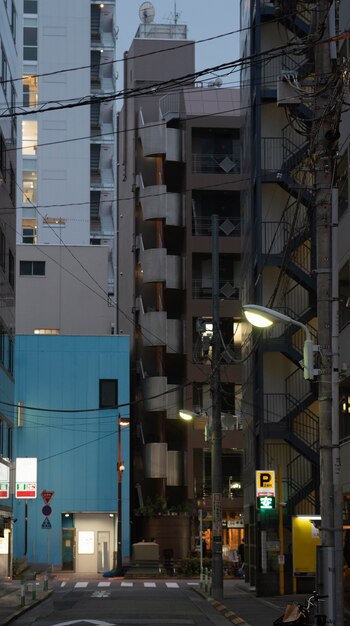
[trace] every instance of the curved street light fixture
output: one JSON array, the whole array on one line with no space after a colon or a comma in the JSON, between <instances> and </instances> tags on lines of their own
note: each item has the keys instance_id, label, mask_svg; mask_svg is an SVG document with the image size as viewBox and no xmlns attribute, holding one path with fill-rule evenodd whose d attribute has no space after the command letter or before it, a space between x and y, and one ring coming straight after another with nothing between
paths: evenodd
<instances>
[{"instance_id":1,"label":"curved street light fixture","mask_svg":"<svg viewBox=\"0 0 350 626\"><path fill-rule=\"evenodd\" d=\"M315 376L319 374L319 370L314 368L314 352L318 352L319 348L313 341L309 330L306 324L298 321L287 315L264 306L252 304L247 304L242 306L246 319L254 326L260 328L266 328L270 326L275 322L279 322L290 323L300 328L305 332L306 338L304 342L303 353L303 361L304 379L313 380Z\"/></svg>"}]
</instances>

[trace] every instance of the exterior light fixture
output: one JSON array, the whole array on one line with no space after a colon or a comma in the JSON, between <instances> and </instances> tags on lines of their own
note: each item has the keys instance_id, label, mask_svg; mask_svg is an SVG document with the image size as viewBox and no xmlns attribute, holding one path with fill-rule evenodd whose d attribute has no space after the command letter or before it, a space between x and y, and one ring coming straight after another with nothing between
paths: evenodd
<instances>
[{"instance_id":1,"label":"exterior light fixture","mask_svg":"<svg viewBox=\"0 0 350 626\"><path fill-rule=\"evenodd\" d=\"M259 305L251 304L243 305L243 309L246 319L254 326L260 328L266 328L271 326L275 322L279 322L290 323L304 330L306 338L304 342L303 357L303 362L304 378L308 380L313 380L315 376L319 374L319 370L314 368L314 352L319 352L319 346L315 345L312 339L311 334L308 328L305 324L286 315L278 311Z\"/></svg>"}]
</instances>

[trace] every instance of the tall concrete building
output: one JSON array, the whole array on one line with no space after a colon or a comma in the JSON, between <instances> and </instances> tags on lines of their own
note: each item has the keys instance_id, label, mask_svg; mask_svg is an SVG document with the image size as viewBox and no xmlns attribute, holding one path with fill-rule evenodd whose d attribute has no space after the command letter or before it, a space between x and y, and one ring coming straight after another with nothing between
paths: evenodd
<instances>
[{"instance_id":1,"label":"tall concrete building","mask_svg":"<svg viewBox=\"0 0 350 626\"><path fill-rule=\"evenodd\" d=\"M213 402L211 394L212 320L212 235L211 216L216 213L219 219L221 348L223 451L222 461L224 542L226 549L237 548L243 533L241 488L242 440L240 405L240 366L236 363L240 355L240 125L239 92L214 85L196 85L192 76L194 72L194 42L187 40L187 27L180 24L158 24L146 15L124 59L125 88L129 91L119 118L118 233L118 303L117 332L131 335L131 387L134 430L132 435L134 524L135 536L155 537L160 544L161 556L172 554L176 558L187 556L195 547L200 509L206 511L206 547L211 550L210 430ZM179 411L182 407L197 412L199 418L191 425L180 422Z\"/></svg>"},{"instance_id":2,"label":"tall concrete building","mask_svg":"<svg viewBox=\"0 0 350 626\"><path fill-rule=\"evenodd\" d=\"M17 313L17 333L109 334L114 331L115 221L115 102L104 102L102 97L115 91L116 69L115 65L117 24L115 0L102 3L90 0L73 3L64 0L58 3L53 0L26 0L23 4L23 104L25 115L19 119L22 131L21 152L19 156L20 183L17 190L17 244L16 287L18 300ZM85 100L92 104L69 107ZM50 105L54 110L43 112Z\"/></svg>"},{"instance_id":3,"label":"tall concrete building","mask_svg":"<svg viewBox=\"0 0 350 626\"><path fill-rule=\"evenodd\" d=\"M53 564L78 571L107 571L115 565L118 546L121 511L117 501L118 405L123 403L122 416L128 416L128 337L115 337L115 268L116 164L115 103L112 98L106 100L116 89L116 51L117 29L115 0L104 2L85 0L77 2L46 0L24 0L19 8L24 20L20 22L20 56L23 66L11 71L18 77L23 73L19 96L18 184L8 188L17 198L16 224L12 232L13 246L16 238L16 261L12 268L12 284L17 296L15 369L17 381L15 401L23 412L16 424L14 443L16 456L39 458L37 493L27 507L17 496L14 505L19 523L14 544L15 556L33 561L50 559ZM129 473L126 469L123 484L125 527L123 536L124 556L129 556ZM48 519L40 526L43 501L40 493L55 491L55 524ZM57 417L57 431L43 467L40 440L50 441L50 420L40 420L44 413L51 417L51 408ZM64 415L70 412L76 446L72 454L71 437L64 425ZM52 527L50 554L42 550L43 533ZM128 465L128 429L123 433L121 454ZM61 474L55 462L60 456L66 470ZM27 514L39 522L28 527ZM77 473L76 463L90 470ZM27 410L28 405L39 408L35 414ZM91 425L99 435L90 439ZM72 394L68 392L69 381L73 381ZM52 381L56 392L48 392Z\"/></svg>"},{"instance_id":4,"label":"tall concrete building","mask_svg":"<svg viewBox=\"0 0 350 626\"><path fill-rule=\"evenodd\" d=\"M6 498L9 480L9 465L13 457L12 439L14 418L14 349L15 327L15 267L16 191L17 177L16 166L17 118L11 116L21 98L21 87L19 81L21 66L21 18L18 3L13 0L0 3L0 108L1 112L0 121L0 394L1 398L0 409L0 461L1 481L7 484L5 491L1 490L0 511L0 572L2 576L9 576L11 572L12 532L12 503Z\"/></svg>"},{"instance_id":5,"label":"tall concrete building","mask_svg":"<svg viewBox=\"0 0 350 626\"><path fill-rule=\"evenodd\" d=\"M335 34L337 8L332 2L323 11L307 2L281 2L273 0L257 0L241 4L242 44L241 55L250 59L241 74L242 106L245 113L242 162L243 174L249 184L242 201L243 239L242 274L244 278L242 304L255 304L271 308L287 316L287 322L277 323L265 331L255 330L248 324L243 326L243 378L245 423L244 516L246 528L246 579L259 595L277 593L283 583L285 591L304 590L314 584L316 573L316 545L331 546L323 537L333 532L333 549L337 540L334 528L337 522L320 519L323 503L329 503L329 510L338 506L334 497L323 493L330 481L329 473L337 474L334 460L327 466L330 448L337 448L334 434L327 444L325 436L331 432L331 375L338 371L337 365L327 365L326 359L338 357L335 339L322 340L332 323L320 324L324 310L333 322L332 338L338 317L334 312L337 299L332 290L332 269L339 261L340 293L341 362L348 362L348 353L346 304L349 284L347 231L348 175L347 139L338 164L336 159L339 117L342 99L342 79L337 67L336 47L334 42L325 50L331 71L321 72L317 46L309 46L310 40L321 32ZM321 243L322 206L335 204L337 172L341 170L339 214L341 220L339 258L333 241L326 255ZM280 486L275 493L279 507L264 510L257 505L256 470L274 470ZM320 344L315 379L305 379L306 359L303 349L306 336L310 337L315 345ZM336 221L328 213L324 220L324 236L330 244L330 234ZM344 30L349 23L349 12L343 1ZM333 403L333 424L337 425L338 406ZM320 104L320 94L327 92L327 99ZM345 398L348 381L347 375L343 382ZM322 417L326 414L322 407L326 407L328 424ZM343 450L346 464L346 445L344 441ZM327 132L322 124L327 118ZM324 204L319 200L323 192Z\"/></svg>"}]
</instances>

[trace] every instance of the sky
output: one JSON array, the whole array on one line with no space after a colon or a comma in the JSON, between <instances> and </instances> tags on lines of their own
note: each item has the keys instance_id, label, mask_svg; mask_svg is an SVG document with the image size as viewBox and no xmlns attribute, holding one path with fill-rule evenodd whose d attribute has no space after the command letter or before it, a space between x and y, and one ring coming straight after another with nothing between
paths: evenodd
<instances>
[{"instance_id":1,"label":"sky","mask_svg":"<svg viewBox=\"0 0 350 626\"><path fill-rule=\"evenodd\" d=\"M188 25L188 39L196 41L229 32L239 29L239 0L175 0L152 0L155 11L154 23L174 23L175 3L177 13L179 14L178 23ZM234 60L239 57L239 33L208 42L200 43L196 46L196 71ZM117 45L117 59L121 58L124 52L128 49L140 23L139 10L143 0L117 0L117 19L119 30ZM234 74L223 79L226 86L238 86L239 75L236 71ZM120 64L117 71L121 74ZM121 76L118 81L120 86Z\"/></svg>"}]
</instances>

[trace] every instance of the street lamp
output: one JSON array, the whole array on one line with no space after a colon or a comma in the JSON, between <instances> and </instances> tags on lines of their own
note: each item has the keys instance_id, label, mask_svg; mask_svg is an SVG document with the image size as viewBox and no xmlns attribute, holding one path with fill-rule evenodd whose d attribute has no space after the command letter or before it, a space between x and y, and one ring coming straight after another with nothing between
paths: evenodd
<instances>
[{"instance_id":1,"label":"street lamp","mask_svg":"<svg viewBox=\"0 0 350 626\"><path fill-rule=\"evenodd\" d=\"M270 327L275 322L279 322L290 323L303 329L306 336L303 349L303 363L304 379L313 380L315 375L319 374L319 370L314 368L314 352L318 352L319 348L312 340L311 334L306 324L294 319L287 315L264 306L252 304L243 305L243 310L246 318L254 327L265 328Z\"/></svg>"},{"instance_id":2,"label":"street lamp","mask_svg":"<svg viewBox=\"0 0 350 626\"><path fill-rule=\"evenodd\" d=\"M117 533L117 570L120 571L122 567L122 476L125 469L125 465L122 459L121 438L121 428L124 426L128 426L130 422L128 418L125 418L118 415L118 458L117 462L118 482L118 491L117 495L118 501Z\"/></svg>"},{"instance_id":3,"label":"street lamp","mask_svg":"<svg viewBox=\"0 0 350 626\"><path fill-rule=\"evenodd\" d=\"M276 321L280 321L293 324L303 329L306 336L304 344L304 379L313 380L315 376L319 375L318 385L319 409L319 425L320 433L326 433L320 441L320 477L321 493L320 504L322 524L321 529L321 549L318 562L318 583L321 588L321 593L326 592L328 608L329 622L335 621L334 616L337 615L337 624L343 624L342 606L343 580L342 529L342 496L340 479L338 393L339 378L338 373L338 334L335 320L336 316L332 315L332 344L331 348L332 376L326 378L322 370L314 369L313 362L314 352L319 352L319 346L314 345L309 330L306 325L284 314L264 306L247 304L243 306L245 316L252 325L262 328L270 326ZM325 382L331 384L332 392L331 402L329 402L329 392L325 387ZM329 408L332 416L329 420ZM333 435L329 438L328 432ZM335 284L338 279L336 275Z\"/></svg>"}]
</instances>

